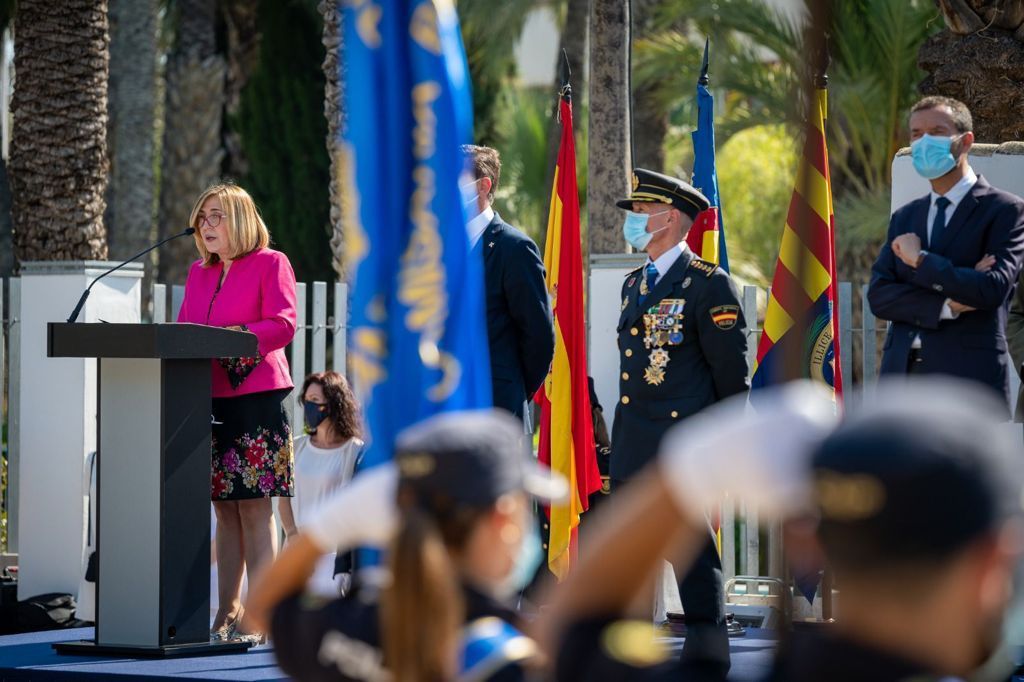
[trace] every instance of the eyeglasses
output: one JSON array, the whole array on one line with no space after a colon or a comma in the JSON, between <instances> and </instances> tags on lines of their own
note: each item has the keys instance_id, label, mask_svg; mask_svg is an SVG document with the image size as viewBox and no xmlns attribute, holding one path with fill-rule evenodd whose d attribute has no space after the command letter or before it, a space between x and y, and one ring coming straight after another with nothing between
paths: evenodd
<instances>
[{"instance_id":1,"label":"eyeglasses","mask_svg":"<svg viewBox=\"0 0 1024 682\"><path fill-rule=\"evenodd\" d=\"M197 227L202 228L204 222L211 227L217 227L221 221L223 216L217 213L213 213L207 216L199 216Z\"/></svg>"}]
</instances>

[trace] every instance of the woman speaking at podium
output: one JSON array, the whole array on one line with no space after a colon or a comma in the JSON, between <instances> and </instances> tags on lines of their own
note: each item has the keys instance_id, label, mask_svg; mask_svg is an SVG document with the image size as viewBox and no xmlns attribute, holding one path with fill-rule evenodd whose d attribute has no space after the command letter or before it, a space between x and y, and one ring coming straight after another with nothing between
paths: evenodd
<instances>
[{"instance_id":1,"label":"woman speaking at podium","mask_svg":"<svg viewBox=\"0 0 1024 682\"><path fill-rule=\"evenodd\" d=\"M199 258L190 268L178 322L195 323L249 332L258 338L258 352L254 357L224 358L212 361L212 460L211 495L217 521L216 546L219 607L211 629L211 637L261 641L262 635L245 630L240 599L243 568L251 577L276 554L272 497L292 497L294 489L291 430L283 403L293 387L284 348L292 339L295 331L295 275L286 255L268 248L269 233L249 193L234 184L219 184L204 191L196 202L190 217Z\"/></svg>"}]
</instances>

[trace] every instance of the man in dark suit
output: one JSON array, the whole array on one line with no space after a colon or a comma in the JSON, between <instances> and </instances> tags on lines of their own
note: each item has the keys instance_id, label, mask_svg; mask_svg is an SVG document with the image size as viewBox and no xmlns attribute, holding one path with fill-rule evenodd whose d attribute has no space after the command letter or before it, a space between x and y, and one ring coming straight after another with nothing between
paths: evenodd
<instances>
[{"instance_id":1,"label":"man in dark suit","mask_svg":"<svg viewBox=\"0 0 1024 682\"><path fill-rule=\"evenodd\" d=\"M897 210L891 218L887 240L874 264L868 297L874 316L891 321L885 343L881 369L882 374L938 373L964 377L988 385L1009 404L1006 327L1007 300L1014 288L1024 253L1024 199L992 187L971 169L967 157L974 139L970 112L962 102L944 97L927 97L913 106L910 119L912 157L916 171L930 181L933 191Z\"/></svg>"},{"instance_id":2,"label":"man in dark suit","mask_svg":"<svg viewBox=\"0 0 1024 682\"><path fill-rule=\"evenodd\" d=\"M683 181L643 169L634 169L632 195L616 204L629 212L623 228L626 241L649 255L646 264L628 274L623 285L618 337L620 356L620 398L615 410L610 468L612 493L654 458L664 433L681 420L722 399L749 390L746 325L735 286L728 274L710 262L698 259L683 241L699 212L709 207L707 198ZM713 675L724 676L730 667L721 564L711 534L698 560L684 577L678 574L687 630L682 657L705 665Z\"/></svg>"},{"instance_id":3,"label":"man in dark suit","mask_svg":"<svg viewBox=\"0 0 1024 682\"><path fill-rule=\"evenodd\" d=\"M1024 367L1024 272L1022 272L1009 308L1006 331L1008 343L1008 347L1014 370L1022 380L1017 399L1014 421L1019 422L1024 422L1024 372L1021 371Z\"/></svg>"},{"instance_id":4,"label":"man in dark suit","mask_svg":"<svg viewBox=\"0 0 1024 682\"><path fill-rule=\"evenodd\" d=\"M494 406L505 409L521 419L528 418L524 411L525 405L542 385L554 354L554 335L551 310L546 288L544 266L537 246L526 234L504 222L491 206L500 176L501 163L497 149L467 144L462 150L471 161L475 180L461 186L469 218L467 228L474 253L482 252L484 261L486 308Z\"/></svg>"}]
</instances>

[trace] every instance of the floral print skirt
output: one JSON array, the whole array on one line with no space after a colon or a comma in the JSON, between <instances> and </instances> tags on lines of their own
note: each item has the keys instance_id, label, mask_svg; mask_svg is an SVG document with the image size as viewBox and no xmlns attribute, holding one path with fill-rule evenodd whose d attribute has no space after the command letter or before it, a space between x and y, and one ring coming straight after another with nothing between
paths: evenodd
<instances>
[{"instance_id":1,"label":"floral print skirt","mask_svg":"<svg viewBox=\"0 0 1024 682\"><path fill-rule=\"evenodd\" d=\"M247 394L230 398L213 398L211 500L216 501L241 500L271 497L291 497L294 493L294 462L291 430L283 404L291 390L287 389Z\"/></svg>"}]
</instances>

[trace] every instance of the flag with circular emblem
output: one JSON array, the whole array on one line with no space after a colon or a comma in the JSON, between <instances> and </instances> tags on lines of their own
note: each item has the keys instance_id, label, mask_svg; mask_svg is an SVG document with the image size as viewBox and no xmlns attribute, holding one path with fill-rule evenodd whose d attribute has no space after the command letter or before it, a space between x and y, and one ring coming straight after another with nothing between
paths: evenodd
<instances>
[{"instance_id":1,"label":"flag with circular emblem","mask_svg":"<svg viewBox=\"0 0 1024 682\"><path fill-rule=\"evenodd\" d=\"M833 211L825 130L827 114L827 90L819 89L810 117L796 184L791 201L772 284L752 382L754 389L797 378L789 375L784 359L791 353L799 357L801 376L817 380L833 388L837 401L842 397L842 381L840 357Z\"/></svg>"}]
</instances>

